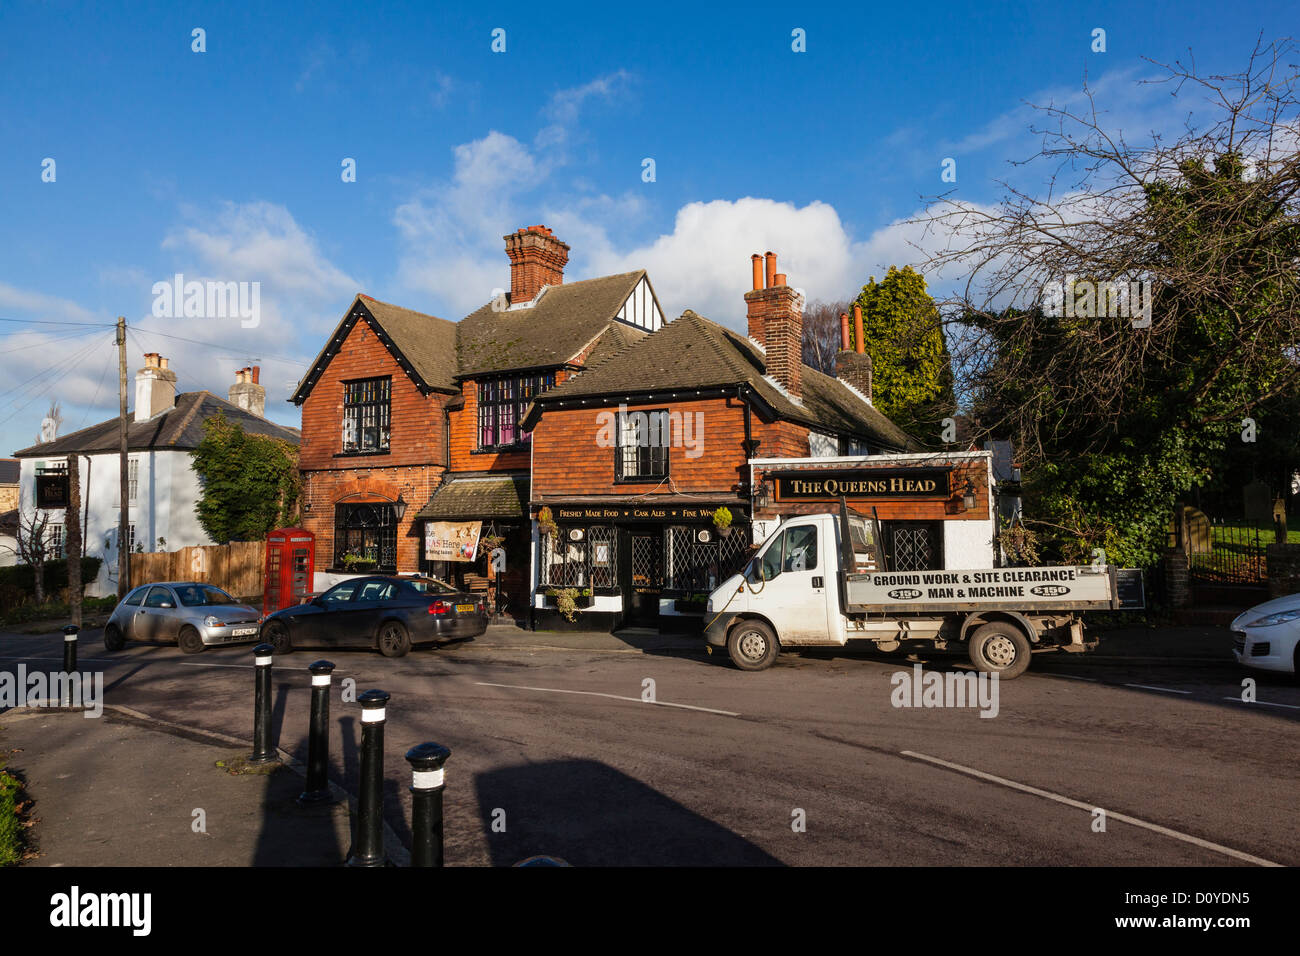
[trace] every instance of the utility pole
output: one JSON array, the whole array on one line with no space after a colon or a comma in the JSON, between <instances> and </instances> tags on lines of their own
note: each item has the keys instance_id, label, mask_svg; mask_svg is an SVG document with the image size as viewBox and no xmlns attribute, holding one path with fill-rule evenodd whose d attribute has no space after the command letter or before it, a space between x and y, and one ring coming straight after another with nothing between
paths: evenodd
<instances>
[{"instance_id":1,"label":"utility pole","mask_svg":"<svg viewBox=\"0 0 1300 956\"><path fill-rule=\"evenodd\" d=\"M126 340L126 326L124 317L117 318L116 337L119 354L119 404L120 410L119 445L120 499L120 515L118 533L118 597L125 596L129 588L129 572L130 548L128 531L129 521L127 387Z\"/></svg>"}]
</instances>

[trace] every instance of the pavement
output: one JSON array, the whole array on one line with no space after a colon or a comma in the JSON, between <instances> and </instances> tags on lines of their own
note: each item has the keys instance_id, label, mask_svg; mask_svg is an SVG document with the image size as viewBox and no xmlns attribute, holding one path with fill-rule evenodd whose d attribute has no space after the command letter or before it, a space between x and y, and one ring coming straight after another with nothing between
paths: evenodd
<instances>
[{"instance_id":1,"label":"pavement","mask_svg":"<svg viewBox=\"0 0 1300 956\"><path fill-rule=\"evenodd\" d=\"M79 708L22 708L0 713L0 748L10 752L10 770L23 780L26 798L34 800L34 858L30 866L337 866L347 861L353 816L347 793L333 784L332 801L301 807L295 801L305 788L304 768L285 753L278 764L256 768L245 765L251 748L236 738L156 719L113 705L91 720ZM393 862L409 863L407 851L389 829L386 842Z\"/></svg>"},{"instance_id":2,"label":"pavement","mask_svg":"<svg viewBox=\"0 0 1300 956\"><path fill-rule=\"evenodd\" d=\"M1264 860L1300 864L1300 838L1286 823L1298 773L1274 756L1300 744L1300 693L1288 677L1261 679L1260 706L1231 701L1241 678L1224 628L1131 628L1106 630L1095 653L1042 655L1026 676L1003 687L1000 720L983 720L974 711L891 708L891 675L911 663L901 657L830 648L785 654L768 673L743 674L706 655L700 636L631 631L609 634L494 627L476 640L391 660L367 652L301 651L276 660L274 730L286 766L272 774L232 775L221 767L251 750L251 648L215 648L191 658L172 647L134 645L110 655L89 628L78 645L82 667L105 673L104 716L35 708L0 712L0 742L35 802L37 866L159 865L339 865L350 847L348 796L357 792L359 722L354 704L334 703L330 776L340 803L328 810L299 811L307 718L306 665L323 653L339 664L334 680L391 691L385 762L385 849L399 865L409 860L409 770L401 754L429 738L452 748L447 787L447 856L449 865L508 865L535 853L554 853L578 865L927 863L1209 865ZM57 668L63 635L0 635L0 667ZM1124 811L1140 824L1113 822L1107 838L1042 793ZM793 837L792 807L816 824Z\"/></svg>"}]
</instances>

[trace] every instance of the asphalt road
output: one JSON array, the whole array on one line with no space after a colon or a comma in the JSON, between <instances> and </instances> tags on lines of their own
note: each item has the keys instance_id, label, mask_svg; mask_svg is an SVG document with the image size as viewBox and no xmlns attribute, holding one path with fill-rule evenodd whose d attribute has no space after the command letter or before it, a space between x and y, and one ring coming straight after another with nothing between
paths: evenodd
<instances>
[{"instance_id":1,"label":"asphalt road","mask_svg":"<svg viewBox=\"0 0 1300 956\"><path fill-rule=\"evenodd\" d=\"M404 840L409 839L408 747L429 739L449 747L445 817L448 865L508 865L535 854L552 854L577 865L1218 865L1300 864L1296 795L1300 790L1300 688L1291 677L1258 675L1258 703L1240 703L1243 671L1230 661L1041 655L1026 676L999 686L997 717L981 717L979 708L896 708L892 676L913 666L905 658L827 651L785 655L766 673L742 673L696 649L594 650L510 646L532 637L493 628L492 639L387 659L372 653L298 651L275 664L275 725L279 746L305 760L309 699L307 664L323 655L335 661L331 777L356 792L360 706L339 700L344 680L389 691L385 762L388 821ZM133 645L115 654L104 652L96 630L82 634L79 667L104 670L107 700L159 718L252 739L252 656L247 645L185 656L177 648ZM0 669L58 667L62 636L0 635ZM936 661L930 671L959 673L953 662Z\"/></svg>"}]
</instances>

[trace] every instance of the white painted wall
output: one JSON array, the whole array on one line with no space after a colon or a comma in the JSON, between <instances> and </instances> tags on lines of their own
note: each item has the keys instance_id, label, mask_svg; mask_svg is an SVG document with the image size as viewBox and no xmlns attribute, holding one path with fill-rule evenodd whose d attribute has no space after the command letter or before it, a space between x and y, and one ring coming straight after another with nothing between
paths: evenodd
<instances>
[{"instance_id":1,"label":"white painted wall","mask_svg":"<svg viewBox=\"0 0 1300 956\"><path fill-rule=\"evenodd\" d=\"M130 452L129 458L138 462L136 499L129 507L129 520L135 527L135 539L145 552L172 551L191 546L215 544L198 523L195 506L199 496L199 483L187 451ZM87 520L83 533L85 555L104 559L97 580L87 583L87 596L106 596L116 593L118 552L116 538L120 512L118 455L112 452L81 456L79 464L83 514ZM66 461L65 456L46 459L22 459L20 481L20 512L28 517L34 512L36 465ZM64 511L50 511L48 520L67 525ZM165 546L159 546L159 538L165 538Z\"/></svg>"}]
</instances>

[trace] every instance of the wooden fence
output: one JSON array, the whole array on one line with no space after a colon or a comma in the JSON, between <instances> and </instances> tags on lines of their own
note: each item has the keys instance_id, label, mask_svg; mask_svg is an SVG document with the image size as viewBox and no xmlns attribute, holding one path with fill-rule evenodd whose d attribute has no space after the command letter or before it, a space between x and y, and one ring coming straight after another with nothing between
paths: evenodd
<instances>
[{"instance_id":1,"label":"wooden fence","mask_svg":"<svg viewBox=\"0 0 1300 956\"><path fill-rule=\"evenodd\" d=\"M196 581L212 584L237 597L251 597L262 594L265 559L265 541L235 542L220 546L192 546L172 552L130 554L130 577L133 586L156 581Z\"/></svg>"}]
</instances>

